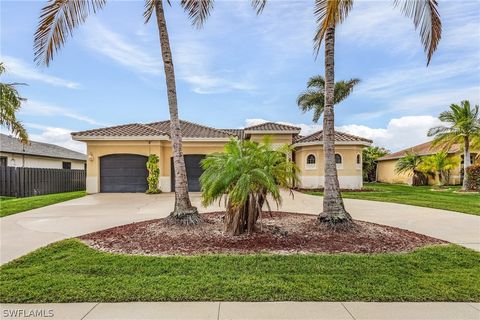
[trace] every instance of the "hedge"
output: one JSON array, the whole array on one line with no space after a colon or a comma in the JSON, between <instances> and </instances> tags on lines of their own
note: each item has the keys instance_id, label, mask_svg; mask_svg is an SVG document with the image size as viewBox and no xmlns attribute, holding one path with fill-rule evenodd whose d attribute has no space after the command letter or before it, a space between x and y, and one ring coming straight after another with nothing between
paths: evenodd
<instances>
[{"instance_id":1,"label":"hedge","mask_svg":"<svg viewBox=\"0 0 480 320\"><path fill-rule=\"evenodd\" d=\"M467 174L467 186L468 190L475 190L480 191L480 163L478 164L474 164L466 168Z\"/></svg>"}]
</instances>

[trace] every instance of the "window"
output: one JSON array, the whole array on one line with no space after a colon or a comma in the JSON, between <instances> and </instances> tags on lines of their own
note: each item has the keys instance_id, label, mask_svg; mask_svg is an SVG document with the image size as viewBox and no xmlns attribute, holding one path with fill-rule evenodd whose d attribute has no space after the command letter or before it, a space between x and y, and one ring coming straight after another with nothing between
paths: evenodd
<instances>
[{"instance_id":1,"label":"window","mask_svg":"<svg viewBox=\"0 0 480 320\"><path fill-rule=\"evenodd\" d=\"M316 166L316 159L315 155L311 154L309 154L306 159L306 168L309 169L314 169Z\"/></svg>"},{"instance_id":2,"label":"window","mask_svg":"<svg viewBox=\"0 0 480 320\"><path fill-rule=\"evenodd\" d=\"M71 169L71 162L62 162L62 168L65 169Z\"/></svg>"},{"instance_id":3,"label":"window","mask_svg":"<svg viewBox=\"0 0 480 320\"><path fill-rule=\"evenodd\" d=\"M0 166L5 167L7 166L7 157L0 157Z\"/></svg>"},{"instance_id":4,"label":"window","mask_svg":"<svg viewBox=\"0 0 480 320\"><path fill-rule=\"evenodd\" d=\"M472 165L474 163L475 159L477 156L477 154L475 153L471 153L470 156L470 165ZM464 161L464 155L461 155L461 164L463 167Z\"/></svg>"},{"instance_id":5,"label":"window","mask_svg":"<svg viewBox=\"0 0 480 320\"><path fill-rule=\"evenodd\" d=\"M342 156L339 154L335 154L335 163L338 164L342 164Z\"/></svg>"},{"instance_id":6,"label":"window","mask_svg":"<svg viewBox=\"0 0 480 320\"><path fill-rule=\"evenodd\" d=\"M361 158L360 154L357 154L356 159L356 161L357 165L361 164Z\"/></svg>"}]
</instances>

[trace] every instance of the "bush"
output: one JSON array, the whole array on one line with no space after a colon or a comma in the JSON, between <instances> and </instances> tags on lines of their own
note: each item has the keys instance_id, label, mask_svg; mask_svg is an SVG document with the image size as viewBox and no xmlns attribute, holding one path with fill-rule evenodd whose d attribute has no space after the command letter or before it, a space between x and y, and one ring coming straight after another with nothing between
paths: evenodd
<instances>
[{"instance_id":1,"label":"bush","mask_svg":"<svg viewBox=\"0 0 480 320\"><path fill-rule=\"evenodd\" d=\"M148 190L145 192L148 194L157 194L161 192L161 191L158 187L159 177L160 171L158 165L159 161L159 157L155 154L151 154L148 158L146 165L149 174L147 178L148 186Z\"/></svg>"},{"instance_id":2,"label":"bush","mask_svg":"<svg viewBox=\"0 0 480 320\"><path fill-rule=\"evenodd\" d=\"M466 168L467 174L467 190L473 190L480 191L480 163L478 163L470 166Z\"/></svg>"}]
</instances>

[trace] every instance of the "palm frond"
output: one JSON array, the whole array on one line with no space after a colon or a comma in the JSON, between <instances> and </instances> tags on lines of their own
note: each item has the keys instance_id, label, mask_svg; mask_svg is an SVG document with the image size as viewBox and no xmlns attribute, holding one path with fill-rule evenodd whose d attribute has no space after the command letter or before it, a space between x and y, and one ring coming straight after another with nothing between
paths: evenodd
<instances>
[{"instance_id":1,"label":"palm frond","mask_svg":"<svg viewBox=\"0 0 480 320\"><path fill-rule=\"evenodd\" d=\"M144 22L147 23L148 23L154 11L155 7L156 0L145 0L144 11L143 15L144 17Z\"/></svg>"},{"instance_id":2,"label":"palm frond","mask_svg":"<svg viewBox=\"0 0 480 320\"><path fill-rule=\"evenodd\" d=\"M251 2L252 8L256 10L257 14L260 14L264 9L267 3L267 0L252 0Z\"/></svg>"},{"instance_id":3,"label":"palm frond","mask_svg":"<svg viewBox=\"0 0 480 320\"><path fill-rule=\"evenodd\" d=\"M48 66L54 55L65 43L68 36L72 36L73 30L80 25L85 22L90 13L95 13L104 7L106 0L50 0L41 10L40 21L34 36L34 60L39 64L43 64Z\"/></svg>"},{"instance_id":4,"label":"palm frond","mask_svg":"<svg viewBox=\"0 0 480 320\"><path fill-rule=\"evenodd\" d=\"M192 26L193 25L198 28L201 28L209 16L214 6L214 0L181 0L180 4L187 13L192 22Z\"/></svg>"},{"instance_id":5,"label":"palm frond","mask_svg":"<svg viewBox=\"0 0 480 320\"><path fill-rule=\"evenodd\" d=\"M405 16L412 18L416 29L419 29L420 33L421 41L424 47L424 50L427 56L427 66L430 62L433 54L437 48L441 37L442 27L439 13L437 0L395 0L394 3L397 8L398 6Z\"/></svg>"},{"instance_id":6,"label":"palm frond","mask_svg":"<svg viewBox=\"0 0 480 320\"><path fill-rule=\"evenodd\" d=\"M314 53L317 55L319 51L324 37L328 27L337 25L343 22L348 15L353 5L353 0L316 0L315 5L314 14L316 18L317 29L314 38Z\"/></svg>"}]
</instances>

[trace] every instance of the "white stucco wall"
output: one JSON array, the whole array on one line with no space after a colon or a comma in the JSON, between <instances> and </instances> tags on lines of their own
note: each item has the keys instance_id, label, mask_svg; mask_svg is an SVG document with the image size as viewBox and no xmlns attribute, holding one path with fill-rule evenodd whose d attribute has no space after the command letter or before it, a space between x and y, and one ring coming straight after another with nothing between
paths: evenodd
<instances>
[{"instance_id":1,"label":"white stucco wall","mask_svg":"<svg viewBox=\"0 0 480 320\"><path fill-rule=\"evenodd\" d=\"M86 161L66 159L44 157L25 155L5 153L0 153L0 157L7 157L7 166L17 167L40 168L62 169L62 162L71 162L71 169L83 170L85 165Z\"/></svg>"}]
</instances>

